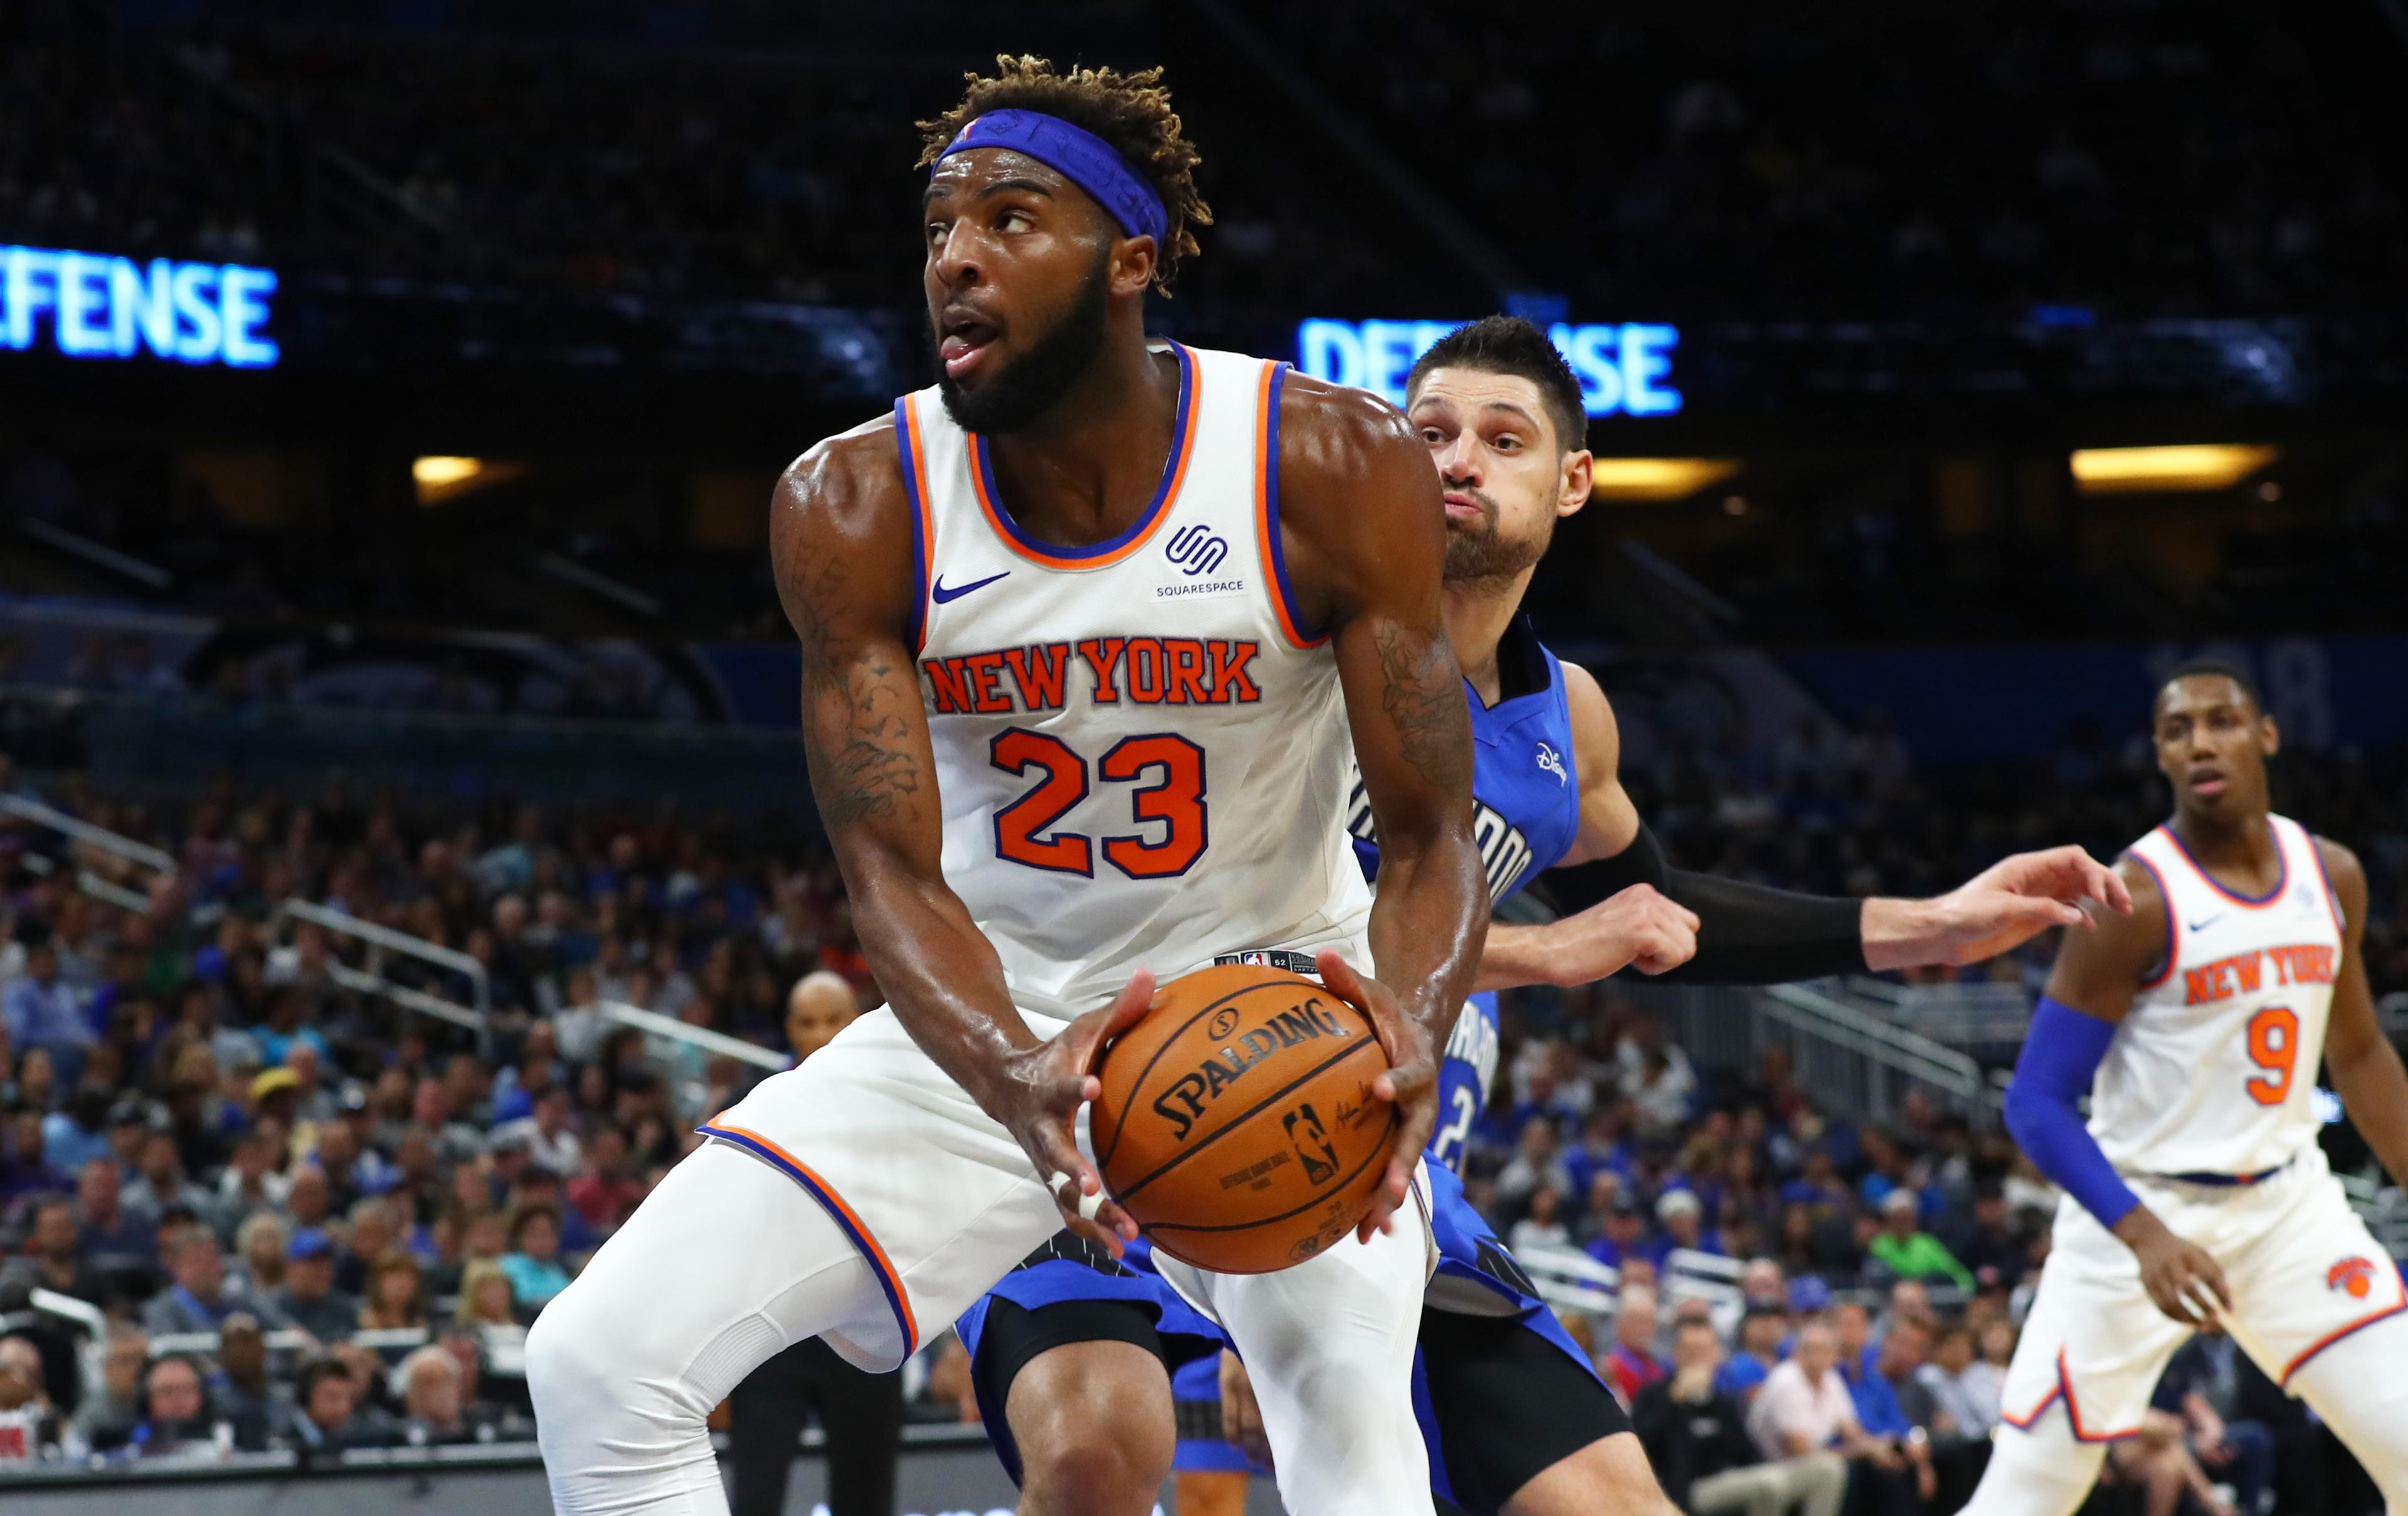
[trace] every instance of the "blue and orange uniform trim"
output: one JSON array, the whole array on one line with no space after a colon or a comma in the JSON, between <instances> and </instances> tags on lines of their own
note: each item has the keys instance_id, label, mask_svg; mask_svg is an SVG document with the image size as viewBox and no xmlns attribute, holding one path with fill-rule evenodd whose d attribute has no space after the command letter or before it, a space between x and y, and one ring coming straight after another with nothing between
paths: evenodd
<instances>
[{"instance_id":1,"label":"blue and orange uniform trim","mask_svg":"<svg viewBox=\"0 0 2408 1516\"><path fill-rule=\"evenodd\" d=\"M1079 547L1065 547L1044 542L1027 535L999 504L986 435L971 434L969 450L971 480L975 496L986 519L1008 548L1020 556L1045 568L1065 570L1097 569L1118 563L1141 549L1165 519L1184 478L1194 442L1197 407L1194 355L1183 344L1169 344L1180 365L1180 393L1174 419L1174 442L1155 495L1144 513L1123 533L1103 542Z\"/></svg>"},{"instance_id":2,"label":"blue and orange uniform trim","mask_svg":"<svg viewBox=\"0 0 2408 1516\"><path fill-rule=\"evenodd\" d=\"M713 1120L695 1129L700 1134L724 1141L753 1154L794 1179L824 1209L872 1268L888 1301L904 1342L901 1356L908 1357L920 1347L920 1336L902 1278L864 1221L823 1177L774 1141L748 1129Z\"/></svg>"},{"instance_id":3,"label":"blue and orange uniform trim","mask_svg":"<svg viewBox=\"0 0 2408 1516\"><path fill-rule=\"evenodd\" d=\"M2175 913L2170 889L2158 869L2145 857L2135 849L2125 855L2146 872L2158 888L2167 934L2167 944L2163 964L2157 971L2143 979L2140 988L2143 990L2155 989L2172 978L2179 957L2180 939L2177 932Z\"/></svg>"},{"instance_id":4,"label":"blue and orange uniform trim","mask_svg":"<svg viewBox=\"0 0 2408 1516\"><path fill-rule=\"evenodd\" d=\"M2252 910L2268 908L2280 901L2289 885L2289 850L2283 845L2280 830L2273 827L2270 817L2269 826L2274 837L2281 872L2273 888L2264 896L2253 897L2242 894L2222 884L2202 866L2170 825L2161 824L2157 830L2167 837L2192 870L2209 888L2232 903Z\"/></svg>"},{"instance_id":5,"label":"blue and orange uniform trim","mask_svg":"<svg viewBox=\"0 0 2408 1516\"><path fill-rule=\"evenodd\" d=\"M906 395L896 401L896 429L902 477L910 509L910 520L915 590L912 611L908 628L910 643L916 657L923 647L930 599L933 555L933 520L930 513L924 444L913 397Z\"/></svg>"},{"instance_id":6,"label":"blue and orange uniform trim","mask_svg":"<svg viewBox=\"0 0 2408 1516\"><path fill-rule=\"evenodd\" d=\"M2329 1348L2359 1331L2408 1311L2408 1278L2403 1278L2395 1262L2388 1271L2401 1291L2401 1298L2389 1305L2376 1309L2331 1332L2294 1357L2284 1368L2275 1381L2286 1390L2293 1376L2310 1361Z\"/></svg>"},{"instance_id":7,"label":"blue and orange uniform trim","mask_svg":"<svg viewBox=\"0 0 2408 1516\"><path fill-rule=\"evenodd\" d=\"M1317 648L1327 641L1326 631L1312 635L1303 630L1285 567L1279 512L1280 419L1283 390L1288 365L1283 362L1266 362L1258 383L1255 431L1257 449L1255 463L1256 530L1268 594L1282 631L1292 645L1300 649Z\"/></svg>"},{"instance_id":8,"label":"blue and orange uniform trim","mask_svg":"<svg viewBox=\"0 0 2408 1516\"><path fill-rule=\"evenodd\" d=\"M2124 1440L2139 1436L2140 1428L2113 1432L2092 1432L2085 1430L2062 1348L2057 1360L2057 1376L2056 1383L2032 1409L2021 1417L2002 1410L2002 1420L2020 1430L2028 1432L2052 1404L2062 1398L2066 1408L2070 1425L2077 1440L2086 1444Z\"/></svg>"}]
</instances>

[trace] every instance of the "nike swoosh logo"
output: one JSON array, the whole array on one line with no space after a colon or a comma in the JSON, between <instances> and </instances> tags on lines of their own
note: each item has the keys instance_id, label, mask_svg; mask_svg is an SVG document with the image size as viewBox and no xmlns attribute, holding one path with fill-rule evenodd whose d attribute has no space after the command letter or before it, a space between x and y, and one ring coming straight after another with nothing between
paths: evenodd
<instances>
[{"instance_id":1,"label":"nike swoosh logo","mask_svg":"<svg viewBox=\"0 0 2408 1516\"><path fill-rule=\"evenodd\" d=\"M2220 920L2226 913L2215 913L2201 920L2186 922L2188 930L2195 931L2201 931Z\"/></svg>"},{"instance_id":2,"label":"nike swoosh logo","mask_svg":"<svg viewBox=\"0 0 2408 1516\"><path fill-rule=\"evenodd\" d=\"M931 598L938 604L948 603L1009 575L1011 570L1004 570L994 575L967 584L949 587L942 583L941 577L932 585Z\"/></svg>"}]
</instances>

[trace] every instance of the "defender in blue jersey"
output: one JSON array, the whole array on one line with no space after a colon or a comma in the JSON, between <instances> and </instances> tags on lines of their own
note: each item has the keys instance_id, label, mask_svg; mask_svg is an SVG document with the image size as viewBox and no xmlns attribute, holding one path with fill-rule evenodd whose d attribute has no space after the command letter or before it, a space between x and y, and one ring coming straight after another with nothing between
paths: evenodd
<instances>
[{"instance_id":1,"label":"defender in blue jersey","mask_svg":"<svg viewBox=\"0 0 2408 1516\"><path fill-rule=\"evenodd\" d=\"M1618 729L1595 677L1547 652L1519 613L1523 594L1557 521L1586 502L1590 467L1579 384L1560 355L1529 323L1498 316L1460 328L1424 354L1408 383L1408 411L1440 470L1449 526L1445 595L1447 627L1469 686L1475 735L1475 831L1494 900L1503 901L1549 867L1591 862L1606 899L1542 927L1492 924L1472 995L1447 1043L1428 1199L1440 1259L1424 1312L1414 1387L1438 1497L1477 1516L1670 1515L1625 1414L1484 1219L1466 1203L1453 1170L1495 1075L1497 989L1524 984L1584 984L1627 969L1698 982L1759 983L1991 957L2052 926L2088 924L2078 899L2122 900L2112 874L2074 847L2015 857L1935 901L1808 897L1670 869L1618 779ZM961 1321L990 1435L1025 1493L1022 1511L1125 1516L1148 1511L1177 1446L1196 1446L1172 1405L1171 1379L1201 1387L1212 1328L1137 1259L1106 1268L1055 1249L1033 1257ZM1368 873L1377 876L1377 844L1360 799L1349 822ZM1229 1358L1220 1379L1235 1418L1249 1421L1244 1373ZM1182 1479L1182 1516L1198 1501Z\"/></svg>"}]
</instances>

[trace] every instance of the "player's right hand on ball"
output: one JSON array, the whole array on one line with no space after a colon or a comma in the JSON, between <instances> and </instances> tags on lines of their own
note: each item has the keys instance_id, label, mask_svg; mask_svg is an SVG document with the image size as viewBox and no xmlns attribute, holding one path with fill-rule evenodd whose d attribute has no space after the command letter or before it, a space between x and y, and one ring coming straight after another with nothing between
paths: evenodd
<instances>
[{"instance_id":1,"label":"player's right hand on ball","mask_svg":"<svg viewBox=\"0 0 2408 1516\"><path fill-rule=\"evenodd\" d=\"M1139 1227L1104 1191L1100 1176L1076 1145L1075 1125L1080 1109L1102 1092L1096 1069L1107 1043L1144 1017L1156 989L1152 971L1140 968L1111 1004L1076 1018L1054 1038L1008 1061L1002 1094L988 1108L1024 1148L1061 1211L1067 1228L1121 1256L1125 1241L1137 1238Z\"/></svg>"},{"instance_id":2,"label":"player's right hand on ball","mask_svg":"<svg viewBox=\"0 0 2408 1516\"><path fill-rule=\"evenodd\" d=\"M1367 1015L1380 1039L1391 1066L1371 1082L1372 1096L1396 1105L1398 1123L1383 1180L1355 1234L1367 1243L1375 1233L1390 1230L1389 1217L1407 1201L1420 1157L1436 1126L1438 1112L1436 1048L1428 1029L1402 1010L1392 990L1378 981L1361 975L1334 950L1319 952L1315 963L1326 988Z\"/></svg>"},{"instance_id":3,"label":"player's right hand on ball","mask_svg":"<svg viewBox=\"0 0 2408 1516\"><path fill-rule=\"evenodd\" d=\"M2143 1284L2153 1303L2171 1320L2196 1328L2214 1330L2217 1317L2230 1308L2232 1295L2220 1266L2206 1250L2172 1233L2143 1206L2129 1211L2112 1230L2135 1252Z\"/></svg>"},{"instance_id":4,"label":"player's right hand on ball","mask_svg":"<svg viewBox=\"0 0 2408 1516\"><path fill-rule=\"evenodd\" d=\"M1642 882L1629 886L1602 902L1554 924L1549 930L1549 981L1565 988L1595 982L1633 964L1647 975L1662 974L1685 962L1696 953L1699 919L1693 912Z\"/></svg>"}]
</instances>

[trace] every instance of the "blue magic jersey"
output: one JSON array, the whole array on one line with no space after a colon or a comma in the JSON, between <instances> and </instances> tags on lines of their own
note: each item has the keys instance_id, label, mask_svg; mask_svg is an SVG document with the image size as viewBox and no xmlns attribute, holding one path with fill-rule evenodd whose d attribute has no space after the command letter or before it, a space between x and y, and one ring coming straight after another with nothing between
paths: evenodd
<instances>
[{"instance_id":1,"label":"blue magic jersey","mask_svg":"<svg viewBox=\"0 0 2408 1516\"><path fill-rule=\"evenodd\" d=\"M1577 834L1581 809L1570 720L1559 662L1536 638L1527 622L1517 617L1499 642L1500 700L1491 707L1467 684L1474 738L1475 840L1481 854L1494 905L1515 893L1569 852ZM1470 996L1449 1042L1440 1074L1440 1121L1427 1151L1432 1162L1460 1171L1466 1143L1494 1080L1498 1055L1498 1009L1494 992ZM1353 777L1347 825L1368 878L1376 876L1379 857L1369 804L1358 772Z\"/></svg>"}]
</instances>

